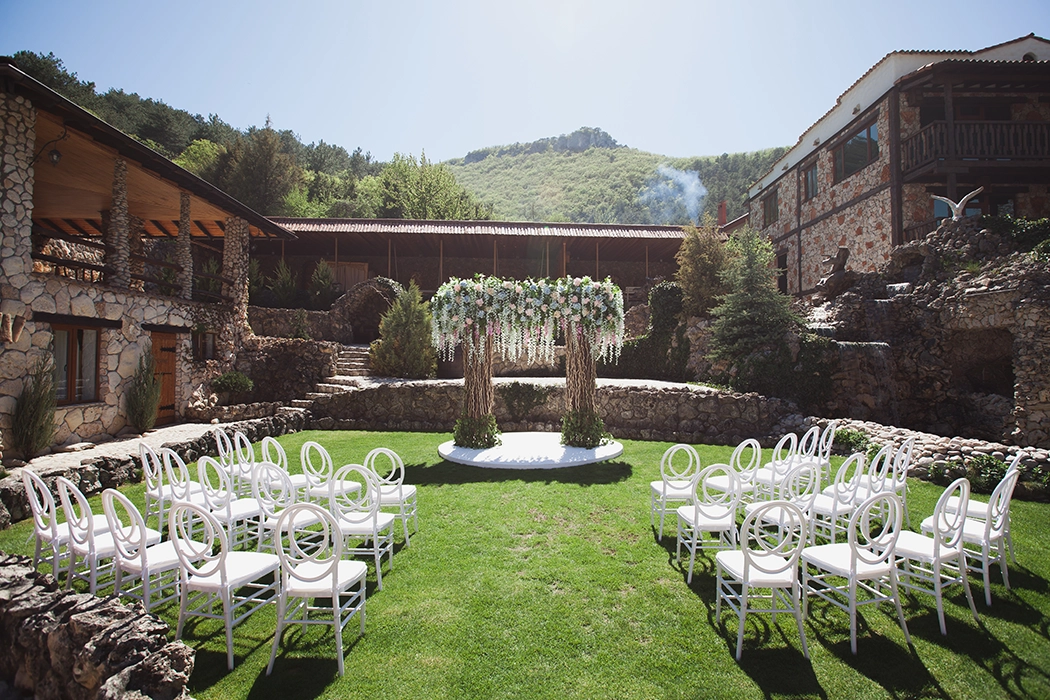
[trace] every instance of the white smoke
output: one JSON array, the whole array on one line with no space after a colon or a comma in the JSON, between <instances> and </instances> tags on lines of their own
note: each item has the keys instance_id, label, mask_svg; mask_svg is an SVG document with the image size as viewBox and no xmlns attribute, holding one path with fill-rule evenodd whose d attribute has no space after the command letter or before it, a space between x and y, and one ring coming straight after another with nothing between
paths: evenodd
<instances>
[{"instance_id":1,"label":"white smoke","mask_svg":"<svg viewBox=\"0 0 1050 700\"><path fill-rule=\"evenodd\" d=\"M647 207L653 224L675 225L693 223L697 224L707 190L701 182L697 171L684 171L662 164L657 167L657 173L639 193L639 201Z\"/></svg>"}]
</instances>

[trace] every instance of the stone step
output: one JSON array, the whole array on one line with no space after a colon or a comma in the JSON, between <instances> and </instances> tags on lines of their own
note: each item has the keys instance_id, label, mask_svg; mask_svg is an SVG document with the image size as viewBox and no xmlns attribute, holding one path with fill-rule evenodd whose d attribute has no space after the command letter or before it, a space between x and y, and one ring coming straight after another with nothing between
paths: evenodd
<instances>
[{"instance_id":1,"label":"stone step","mask_svg":"<svg viewBox=\"0 0 1050 700\"><path fill-rule=\"evenodd\" d=\"M328 394L333 394L342 393L349 390L351 386L344 384L329 383L326 382L322 383L318 383L315 387L315 392L323 395ZM314 394L309 394L306 396L311 396Z\"/></svg>"},{"instance_id":2,"label":"stone step","mask_svg":"<svg viewBox=\"0 0 1050 700\"><path fill-rule=\"evenodd\" d=\"M327 397L331 395L331 393L309 392L305 395L304 399L309 401L312 405L313 400L319 399Z\"/></svg>"},{"instance_id":3,"label":"stone step","mask_svg":"<svg viewBox=\"0 0 1050 700\"><path fill-rule=\"evenodd\" d=\"M336 362L336 368L340 370L346 370L369 369L370 365L366 362Z\"/></svg>"},{"instance_id":4,"label":"stone step","mask_svg":"<svg viewBox=\"0 0 1050 700\"><path fill-rule=\"evenodd\" d=\"M277 413L280 414L299 413L310 407L313 402L308 400L300 399L293 399L290 406L282 406L277 409Z\"/></svg>"}]
</instances>

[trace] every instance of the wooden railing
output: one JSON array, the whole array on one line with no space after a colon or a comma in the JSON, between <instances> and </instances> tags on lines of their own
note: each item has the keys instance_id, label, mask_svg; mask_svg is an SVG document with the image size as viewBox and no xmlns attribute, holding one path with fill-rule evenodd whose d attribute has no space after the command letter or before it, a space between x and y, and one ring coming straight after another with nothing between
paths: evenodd
<instances>
[{"instance_id":1,"label":"wooden railing","mask_svg":"<svg viewBox=\"0 0 1050 700\"><path fill-rule=\"evenodd\" d=\"M936 219L930 219L925 221L919 222L903 229L902 236L902 243L906 243L922 239L928 234L937 228L939 221Z\"/></svg>"},{"instance_id":2,"label":"wooden railing","mask_svg":"<svg viewBox=\"0 0 1050 700\"><path fill-rule=\"evenodd\" d=\"M930 124L902 143L903 168L905 173L941 159L1013 160L1050 159L1050 122L980 122L966 121L956 122L951 133L954 139L954 149L950 148L947 122L939 121Z\"/></svg>"}]
</instances>

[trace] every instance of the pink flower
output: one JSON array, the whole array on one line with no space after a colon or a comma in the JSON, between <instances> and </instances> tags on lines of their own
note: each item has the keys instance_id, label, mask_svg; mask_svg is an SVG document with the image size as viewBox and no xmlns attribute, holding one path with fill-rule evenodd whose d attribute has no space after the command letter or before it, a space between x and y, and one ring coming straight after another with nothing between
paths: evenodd
<instances>
[{"instance_id":1,"label":"pink flower","mask_svg":"<svg viewBox=\"0 0 1050 700\"><path fill-rule=\"evenodd\" d=\"M476 305L480 307L484 303L482 299L478 298L477 300L476 298Z\"/></svg>"},{"instance_id":2,"label":"pink flower","mask_svg":"<svg viewBox=\"0 0 1050 700\"><path fill-rule=\"evenodd\" d=\"M466 325L468 326L472 325L473 321L471 318L467 318L465 321Z\"/></svg>"},{"instance_id":3,"label":"pink flower","mask_svg":"<svg viewBox=\"0 0 1050 700\"><path fill-rule=\"evenodd\" d=\"M454 290L457 292L461 291L461 285L458 283L457 282L454 286Z\"/></svg>"},{"instance_id":4,"label":"pink flower","mask_svg":"<svg viewBox=\"0 0 1050 700\"><path fill-rule=\"evenodd\" d=\"M582 279L577 277L578 278L574 278L573 283L575 286L579 286L582 282Z\"/></svg>"}]
</instances>

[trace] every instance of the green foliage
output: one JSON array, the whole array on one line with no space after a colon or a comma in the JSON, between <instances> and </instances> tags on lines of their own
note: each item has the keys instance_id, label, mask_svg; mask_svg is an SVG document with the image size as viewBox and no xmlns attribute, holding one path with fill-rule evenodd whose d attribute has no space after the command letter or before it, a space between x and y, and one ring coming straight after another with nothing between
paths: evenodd
<instances>
[{"instance_id":1,"label":"green foliage","mask_svg":"<svg viewBox=\"0 0 1050 700\"><path fill-rule=\"evenodd\" d=\"M975 260L971 260L966 262L963 266L963 270L971 274L978 274L981 270L982 266L980 261Z\"/></svg>"},{"instance_id":2,"label":"green foliage","mask_svg":"<svg viewBox=\"0 0 1050 700\"><path fill-rule=\"evenodd\" d=\"M219 280L208 277L195 276L194 285L194 294L193 298L199 301L214 301L209 297L196 292L205 292L209 294L221 294L222 285ZM217 258L208 256L199 267L199 272L205 275L216 276L221 275L221 264ZM196 265L194 269L198 269Z\"/></svg>"},{"instance_id":3,"label":"green foliage","mask_svg":"<svg viewBox=\"0 0 1050 700\"><path fill-rule=\"evenodd\" d=\"M129 383L126 396L126 411L128 422L135 430L141 433L152 429L156 422L161 392L161 381L156 375L155 361L150 344L146 342L135 373Z\"/></svg>"},{"instance_id":4,"label":"green foliage","mask_svg":"<svg viewBox=\"0 0 1050 700\"><path fill-rule=\"evenodd\" d=\"M55 421L56 397L53 356L50 352L37 358L24 384L23 391L16 400L11 420L11 446L28 461L45 449L50 446L56 431Z\"/></svg>"},{"instance_id":5,"label":"green foliage","mask_svg":"<svg viewBox=\"0 0 1050 700\"><path fill-rule=\"evenodd\" d=\"M610 442L613 436L605 428L603 420L597 413L586 413L575 411L569 411L562 417L562 433L561 444L568 446L592 449Z\"/></svg>"},{"instance_id":6,"label":"green foliage","mask_svg":"<svg viewBox=\"0 0 1050 700\"><path fill-rule=\"evenodd\" d=\"M381 317L379 328L380 338L371 344L369 351L370 364L373 371L382 376L420 379L432 377L436 374L437 363L436 352L431 341L431 320L428 302L423 302L418 285L413 280Z\"/></svg>"},{"instance_id":7,"label":"green foliage","mask_svg":"<svg viewBox=\"0 0 1050 700\"><path fill-rule=\"evenodd\" d=\"M544 404L552 391L550 387L528 383L524 383L515 381L497 386L496 390L504 402L512 420L518 422L528 417L532 410Z\"/></svg>"},{"instance_id":8,"label":"green foliage","mask_svg":"<svg viewBox=\"0 0 1050 700\"><path fill-rule=\"evenodd\" d=\"M791 311L791 298L780 293L776 283L776 270L773 265L774 255L771 243L750 227L745 227L735 233L728 244L732 256L723 277L731 290L711 312L714 317L711 340L711 360L729 365L726 383L737 389L777 395L782 383L779 377L790 371L792 360L787 335L800 326L800 319Z\"/></svg>"},{"instance_id":9,"label":"green foliage","mask_svg":"<svg viewBox=\"0 0 1050 700\"><path fill-rule=\"evenodd\" d=\"M981 216L980 225L997 234L1008 236L1014 240L1021 251L1030 251L1050 239L1050 218L1031 219L1017 218L1007 214L992 216Z\"/></svg>"},{"instance_id":10,"label":"green foliage","mask_svg":"<svg viewBox=\"0 0 1050 700\"><path fill-rule=\"evenodd\" d=\"M274 274L268 285L269 290L273 293L275 305L279 308L295 308L299 296L298 283L298 275L281 259L278 264Z\"/></svg>"},{"instance_id":11,"label":"green foliage","mask_svg":"<svg viewBox=\"0 0 1050 700\"><path fill-rule=\"evenodd\" d=\"M1005 476L1008 466L1006 462L990 455L974 455L966 461L966 475L970 482L972 492L989 494Z\"/></svg>"},{"instance_id":12,"label":"green foliage","mask_svg":"<svg viewBox=\"0 0 1050 700\"><path fill-rule=\"evenodd\" d=\"M266 281L261 271L261 266L258 258L250 258L248 268L249 303L253 305L260 305L260 296L265 288Z\"/></svg>"},{"instance_id":13,"label":"green foliage","mask_svg":"<svg viewBox=\"0 0 1050 700\"><path fill-rule=\"evenodd\" d=\"M246 393L252 391L254 387L254 382L244 374L238 371L230 371L220 375L211 381L211 387L215 392Z\"/></svg>"},{"instance_id":14,"label":"green foliage","mask_svg":"<svg viewBox=\"0 0 1050 700\"><path fill-rule=\"evenodd\" d=\"M252 209L264 215L279 215L285 213L285 199L302 181L302 173L293 155L287 153L280 134L269 126L269 121L264 129L251 129L247 136L238 139L219 159L216 171L216 184Z\"/></svg>"},{"instance_id":15,"label":"green foliage","mask_svg":"<svg viewBox=\"0 0 1050 700\"><path fill-rule=\"evenodd\" d=\"M833 443L836 453L841 454L850 455L859 452L867 452L870 441L868 436L862 431L849 428L836 429Z\"/></svg>"},{"instance_id":16,"label":"green foliage","mask_svg":"<svg viewBox=\"0 0 1050 700\"><path fill-rule=\"evenodd\" d=\"M682 309L682 291L675 282L663 282L654 286L649 295L650 317L649 328L646 335L624 342L617 363L599 362L597 370L600 376L611 377L659 379L671 381L686 381L692 378L686 367L689 358L690 344L679 321Z\"/></svg>"},{"instance_id":17,"label":"green foliage","mask_svg":"<svg viewBox=\"0 0 1050 700\"><path fill-rule=\"evenodd\" d=\"M471 418L464 413L457 419L453 433L455 445L475 449L481 449L493 447L501 444L499 429L494 414L489 414L477 419Z\"/></svg>"},{"instance_id":18,"label":"green foliage","mask_svg":"<svg viewBox=\"0 0 1050 700\"><path fill-rule=\"evenodd\" d=\"M701 227L691 226L686 227L683 242L676 256L678 267L675 278L682 291L682 317L687 318L695 316L706 317L716 304L718 299L729 291L723 276L729 255L725 243L714 220L707 214Z\"/></svg>"},{"instance_id":19,"label":"green foliage","mask_svg":"<svg viewBox=\"0 0 1050 700\"><path fill-rule=\"evenodd\" d=\"M172 160L178 165L206 180L211 180L220 159L228 151L224 146L205 139L196 139L179 155Z\"/></svg>"},{"instance_id":20,"label":"green foliage","mask_svg":"<svg viewBox=\"0 0 1050 700\"><path fill-rule=\"evenodd\" d=\"M381 218L458 220L492 219L492 208L484 206L470 193L457 183L456 178L446 166L429 162L423 153L418 163L412 155L407 156L397 153L380 175L382 186L382 204L378 213Z\"/></svg>"},{"instance_id":21,"label":"green foliage","mask_svg":"<svg viewBox=\"0 0 1050 700\"><path fill-rule=\"evenodd\" d=\"M291 338L295 338L308 340L311 339L306 311L300 308L294 311L290 325Z\"/></svg>"},{"instance_id":22,"label":"green foliage","mask_svg":"<svg viewBox=\"0 0 1050 700\"><path fill-rule=\"evenodd\" d=\"M1032 253L1036 260L1046 263L1050 263L1050 238L1041 242L1034 247Z\"/></svg>"},{"instance_id":23,"label":"green foliage","mask_svg":"<svg viewBox=\"0 0 1050 700\"><path fill-rule=\"evenodd\" d=\"M326 260L320 259L315 267L310 280L308 292L310 297L311 307L316 310L328 310L337 297L335 278L333 270Z\"/></svg>"}]
</instances>

